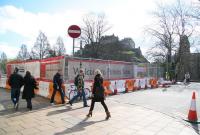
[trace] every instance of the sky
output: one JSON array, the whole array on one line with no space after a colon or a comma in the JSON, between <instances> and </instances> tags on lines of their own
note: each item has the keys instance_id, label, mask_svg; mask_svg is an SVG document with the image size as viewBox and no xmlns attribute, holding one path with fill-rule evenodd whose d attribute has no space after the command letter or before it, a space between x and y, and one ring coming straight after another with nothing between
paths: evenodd
<instances>
[{"instance_id":1,"label":"sky","mask_svg":"<svg viewBox=\"0 0 200 135\"><path fill-rule=\"evenodd\" d=\"M147 50L153 45L147 41L144 32L145 27L151 24L153 20L151 14L151 12L155 10L156 6L156 3L160 2L160 1L169 3L175 0L0 0L0 52L5 52L8 58L15 58L17 55L21 45L25 43L30 51L33 46L40 31L44 32L47 37L52 47L56 42L57 37L60 36L63 38L67 54L72 54L72 38L68 37L67 31L68 27L73 24L83 26L83 18L86 14L93 13L98 14L102 13L106 15L106 19L111 26L111 29L105 34L108 35L113 34L117 36L121 39L128 37L132 38L136 42L136 47L140 47L144 56ZM76 40L75 42L77 46L80 42Z\"/></svg>"}]
</instances>

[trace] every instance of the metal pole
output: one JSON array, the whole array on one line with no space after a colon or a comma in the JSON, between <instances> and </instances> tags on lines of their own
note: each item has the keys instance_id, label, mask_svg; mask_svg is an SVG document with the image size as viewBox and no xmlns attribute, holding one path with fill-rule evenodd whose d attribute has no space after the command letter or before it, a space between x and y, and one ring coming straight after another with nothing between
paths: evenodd
<instances>
[{"instance_id":1,"label":"metal pole","mask_svg":"<svg viewBox=\"0 0 200 135\"><path fill-rule=\"evenodd\" d=\"M82 39L80 42L80 55L81 59L80 64L80 70L82 67Z\"/></svg>"},{"instance_id":2,"label":"metal pole","mask_svg":"<svg viewBox=\"0 0 200 135\"><path fill-rule=\"evenodd\" d=\"M73 55L74 57L74 53L75 43L75 38L73 38Z\"/></svg>"}]
</instances>

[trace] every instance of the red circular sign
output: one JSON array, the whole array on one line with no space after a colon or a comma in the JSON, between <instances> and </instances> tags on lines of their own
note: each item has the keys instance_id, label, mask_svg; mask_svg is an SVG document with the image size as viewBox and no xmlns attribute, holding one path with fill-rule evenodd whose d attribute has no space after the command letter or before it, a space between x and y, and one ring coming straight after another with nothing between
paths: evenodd
<instances>
[{"instance_id":1,"label":"red circular sign","mask_svg":"<svg viewBox=\"0 0 200 135\"><path fill-rule=\"evenodd\" d=\"M79 26L75 25L71 25L68 29L68 33L70 37L74 38L78 38L80 36L81 32L81 30Z\"/></svg>"}]
</instances>

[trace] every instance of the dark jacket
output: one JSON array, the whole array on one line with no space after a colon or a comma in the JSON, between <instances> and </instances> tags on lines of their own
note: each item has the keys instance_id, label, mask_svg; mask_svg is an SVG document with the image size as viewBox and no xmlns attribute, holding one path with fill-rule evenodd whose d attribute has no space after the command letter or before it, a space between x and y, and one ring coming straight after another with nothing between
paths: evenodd
<instances>
[{"instance_id":1,"label":"dark jacket","mask_svg":"<svg viewBox=\"0 0 200 135\"><path fill-rule=\"evenodd\" d=\"M99 75L101 74L97 74L94 79L93 91L92 92L94 96L93 95L93 99L95 102L99 102L103 100L104 100L104 91L103 82L103 78Z\"/></svg>"},{"instance_id":2,"label":"dark jacket","mask_svg":"<svg viewBox=\"0 0 200 135\"><path fill-rule=\"evenodd\" d=\"M25 76L24 79L24 89L22 95L22 99L29 99L35 97L34 89L38 89L37 88L35 79L31 76Z\"/></svg>"},{"instance_id":3,"label":"dark jacket","mask_svg":"<svg viewBox=\"0 0 200 135\"><path fill-rule=\"evenodd\" d=\"M62 85L63 81L60 74L58 73L56 73L53 78L53 88L57 90L62 88Z\"/></svg>"},{"instance_id":4,"label":"dark jacket","mask_svg":"<svg viewBox=\"0 0 200 135\"><path fill-rule=\"evenodd\" d=\"M15 73L11 74L11 76L9 78L8 82L11 87L12 88L16 88L20 89L22 87L23 83L23 77L20 75L16 73Z\"/></svg>"}]
</instances>

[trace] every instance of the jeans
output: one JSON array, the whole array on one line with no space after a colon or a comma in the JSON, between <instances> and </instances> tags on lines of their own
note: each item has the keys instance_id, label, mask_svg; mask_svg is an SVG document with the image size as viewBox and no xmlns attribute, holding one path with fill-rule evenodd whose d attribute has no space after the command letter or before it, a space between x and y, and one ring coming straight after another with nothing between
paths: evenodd
<instances>
[{"instance_id":1,"label":"jeans","mask_svg":"<svg viewBox=\"0 0 200 135\"><path fill-rule=\"evenodd\" d=\"M84 107L85 106L87 106L87 103L85 93L83 88L81 91L78 91L77 95L72 98L69 102L71 103L75 102L73 101L76 100L78 97L83 96Z\"/></svg>"},{"instance_id":2,"label":"jeans","mask_svg":"<svg viewBox=\"0 0 200 135\"><path fill-rule=\"evenodd\" d=\"M20 94L20 88L11 88L11 99L14 104L18 103Z\"/></svg>"},{"instance_id":3,"label":"jeans","mask_svg":"<svg viewBox=\"0 0 200 135\"><path fill-rule=\"evenodd\" d=\"M61 96L62 104L66 103L65 102L64 98L64 94L62 90L63 89L57 89L59 90L55 89L54 88L53 94L52 94L50 103L53 103L54 102L54 98L57 91L59 91Z\"/></svg>"},{"instance_id":4,"label":"jeans","mask_svg":"<svg viewBox=\"0 0 200 135\"><path fill-rule=\"evenodd\" d=\"M105 100L102 100L100 101L105 110L105 112L108 112L108 110L107 106L104 101ZM95 105L95 101L93 99L91 102L91 106L89 111L93 111L94 105Z\"/></svg>"}]
</instances>

